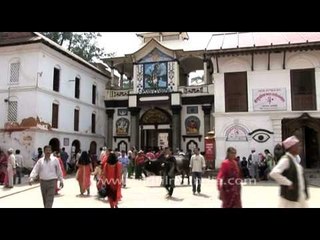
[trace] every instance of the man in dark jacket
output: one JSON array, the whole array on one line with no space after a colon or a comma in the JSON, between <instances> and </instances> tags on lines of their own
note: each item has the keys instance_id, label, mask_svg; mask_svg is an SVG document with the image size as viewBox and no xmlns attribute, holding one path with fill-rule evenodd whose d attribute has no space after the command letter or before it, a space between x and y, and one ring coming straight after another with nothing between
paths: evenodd
<instances>
[{"instance_id":1,"label":"man in dark jacket","mask_svg":"<svg viewBox=\"0 0 320 240\"><path fill-rule=\"evenodd\" d=\"M270 173L270 177L276 180L280 185L280 207L296 208L296 207L300 208L307 207L307 201L308 197L307 184L304 173L303 168L300 164L299 150L300 150L298 137L292 136L284 140L282 144L286 151L285 155L282 156L277 164Z\"/></svg>"},{"instance_id":2,"label":"man in dark jacket","mask_svg":"<svg viewBox=\"0 0 320 240\"><path fill-rule=\"evenodd\" d=\"M176 160L174 156L173 157L171 148L167 147L165 149L165 159L163 164L162 165L164 168L164 185L168 193L166 196L166 198L171 198L172 196L175 185L174 183L175 181L176 162Z\"/></svg>"}]
</instances>

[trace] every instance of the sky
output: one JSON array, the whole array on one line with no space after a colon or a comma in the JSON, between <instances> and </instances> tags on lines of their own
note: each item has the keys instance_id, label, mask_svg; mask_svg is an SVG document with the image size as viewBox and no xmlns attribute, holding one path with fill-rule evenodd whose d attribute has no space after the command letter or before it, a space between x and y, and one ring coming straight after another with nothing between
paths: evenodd
<instances>
[{"instance_id":1,"label":"sky","mask_svg":"<svg viewBox=\"0 0 320 240\"><path fill-rule=\"evenodd\" d=\"M136 32L100 32L102 37L98 38L98 42L99 46L104 48L106 53L116 52L116 56L122 56L126 54L132 53L139 49L141 42L140 38L136 36ZM203 48L205 48L210 39L213 32L188 32L189 37L189 41L196 41L203 44Z\"/></svg>"}]
</instances>

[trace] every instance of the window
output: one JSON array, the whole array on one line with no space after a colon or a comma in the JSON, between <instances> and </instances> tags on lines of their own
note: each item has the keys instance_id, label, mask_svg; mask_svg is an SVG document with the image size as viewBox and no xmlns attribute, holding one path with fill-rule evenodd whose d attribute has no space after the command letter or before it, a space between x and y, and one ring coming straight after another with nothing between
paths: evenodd
<instances>
[{"instance_id":1,"label":"window","mask_svg":"<svg viewBox=\"0 0 320 240\"><path fill-rule=\"evenodd\" d=\"M236 72L234 73L225 73L224 77L225 79L225 111L228 112L244 112L248 111L247 84L247 73L245 72Z\"/></svg>"},{"instance_id":2,"label":"window","mask_svg":"<svg viewBox=\"0 0 320 240\"><path fill-rule=\"evenodd\" d=\"M20 63L18 62L14 63L11 63L10 66L10 84L15 84L19 83L19 79Z\"/></svg>"},{"instance_id":3,"label":"window","mask_svg":"<svg viewBox=\"0 0 320 240\"><path fill-rule=\"evenodd\" d=\"M53 79L53 91L59 92L60 78L60 69L56 68L54 68Z\"/></svg>"},{"instance_id":4,"label":"window","mask_svg":"<svg viewBox=\"0 0 320 240\"><path fill-rule=\"evenodd\" d=\"M74 131L79 131L79 109L75 109L74 112Z\"/></svg>"},{"instance_id":5,"label":"window","mask_svg":"<svg viewBox=\"0 0 320 240\"><path fill-rule=\"evenodd\" d=\"M52 106L52 128L58 128L58 119L59 109L59 105L55 103L53 103Z\"/></svg>"},{"instance_id":6,"label":"window","mask_svg":"<svg viewBox=\"0 0 320 240\"><path fill-rule=\"evenodd\" d=\"M297 70L291 70L290 72L291 84L291 94L292 106L292 110L316 110L316 105L315 82L315 69L299 69Z\"/></svg>"},{"instance_id":7,"label":"window","mask_svg":"<svg viewBox=\"0 0 320 240\"><path fill-rule=\"evenodd\" d=\"M187 106L187 114L198 114L198 106Z\"/></svg>"},{"instance_id":8,"label":"window","mask_svg":"<svg viewBox=\"0 0 320 240\"><path fill-rule=\"evenodd\" d=\"M80 95L80 78L76 77L75 80L75 98L79 99Z\"/></svg>"},{"instance_id":9,"label":"window","mask_svg":"<svg viewBox=\"0 0 320 240\"><path fill-rule=\"evenodd\" d=\"M204 83L204 70L195 70L197 71L190 72L188 75L188 85L191 86L203 85Z\"/></svg>"},{"instance_id":10,"label":"window","mask_svg":"<svg viewBox=\"0 0 320 240\"><path fill-rule=\"evenodd\" d=\"M92 85L92 104L96 104L96 85Z\"/></svg>"},{"instance_id":11,"label":"window","mask_svg":"<svg viewBox=\"0 0 320 240\"><path fill-rule=\"evenodd\" d=\"M92 133L96 133L96 115L93 113L91 117L91 131Z\"/></svg>"},{"instance_id":12,"label":"window","mask_svg":"<svg viewBox=\"0 0 320 240\"><path fill-rule=\"evenodd\" d=\"M8 122L17 122L17 109L18 105L17 101L9 101L8 104L8 114L7 118Z\"/></svg>"}]
</instances>

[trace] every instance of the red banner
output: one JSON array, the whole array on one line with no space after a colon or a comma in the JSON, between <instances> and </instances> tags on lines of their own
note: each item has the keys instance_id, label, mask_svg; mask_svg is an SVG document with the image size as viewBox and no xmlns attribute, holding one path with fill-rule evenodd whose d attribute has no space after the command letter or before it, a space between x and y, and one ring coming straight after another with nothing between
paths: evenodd
<instances>
[{"instance_id":1,"label":"red banner","mask_svg":"<svg viewBox=\"0 0 320 240\"><path fill-rule=\"evenodd\" d=\"M207 138L209 139L205 139L205 159L207 163L212 168L214 168L215 150L215 139L213 138Z\"/></svg>"}]
</instances>

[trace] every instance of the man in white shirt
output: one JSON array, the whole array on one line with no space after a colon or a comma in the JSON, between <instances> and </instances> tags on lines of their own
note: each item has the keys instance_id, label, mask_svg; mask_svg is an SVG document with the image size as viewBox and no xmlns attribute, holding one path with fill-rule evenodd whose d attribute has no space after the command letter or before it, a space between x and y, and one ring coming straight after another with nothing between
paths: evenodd
<instances>
[{"instance_id":1,"label":"man in white shirt","mask_svg":"<svg viewBox=\"0 0 320 240\"><path fill-rule=\"evenodd\" d=\"M14 186L16 183L16 179L18 176L18 184L21 184L22 170L24 166L23 157L20 153L20 150L18 149L17 148L15 152L16 168L16 174L14 175L13 182Z\"/></svg>"},{"instance_id":2,"label":"man in white shirt","mask_svg":"<svg viewBox=\"0 0 320 240\"><path fill-rule=\"evenodd\" d=\"M251 151L251 153L248 158L249 169L250 175L251 177L257 179L255 180L260 181L259 172L259 155L257 154L255 149L253 148Z\"/></svg>"},{"instance_id":3,"label":"man in white shirt","mask_svg":"<svg viewBox=\"0 0 320 240\"><path fill-rule=\"evenodd\" d=\"M194 155L191 156L190 162L190 166L189 166L192 173L192 189L194 196L196 192L196 189L199 195L201 192L201 184L202 174L206 166L204 157L200 153L200 149L196 147L194 150ZM198 181L198 185L196 188L196 178Z\"/></svg>"},{"instance_id":4,"label":"man in white shirt","mask_svg":"<svg viewBox=\"0 0 320 240\"><path fill-rule=\"evenodd\" d=\"M46 208L52 208L55 193L55 189L58 179L60 182L60 188L63 188L63 176L61 168L58 159L53 156L50 156L52 152L50 144L44 147L44 156L38 160L31 173L29 182L30 186L35 179L38 175L40 179L40 185L44 206Z\"/></svg>"}]
</instances>

